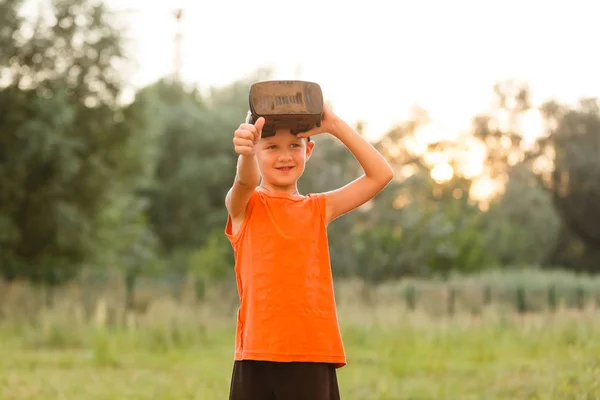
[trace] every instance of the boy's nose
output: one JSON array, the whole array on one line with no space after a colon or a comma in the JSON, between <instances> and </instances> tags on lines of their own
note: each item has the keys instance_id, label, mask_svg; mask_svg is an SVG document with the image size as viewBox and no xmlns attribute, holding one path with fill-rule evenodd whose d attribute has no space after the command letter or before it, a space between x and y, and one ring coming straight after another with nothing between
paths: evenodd
<instances>
[{"instance_id":1,"label":"boy's nose","mask_svg":"<svg viewBox=\"0 0 600 400\"><path fill-rule=\"evenodd\" d=\"M292 158L290 152L286 151L284 151L279 154L279 159L282 160L288 160Z\"/></svg>"}]
</instances>

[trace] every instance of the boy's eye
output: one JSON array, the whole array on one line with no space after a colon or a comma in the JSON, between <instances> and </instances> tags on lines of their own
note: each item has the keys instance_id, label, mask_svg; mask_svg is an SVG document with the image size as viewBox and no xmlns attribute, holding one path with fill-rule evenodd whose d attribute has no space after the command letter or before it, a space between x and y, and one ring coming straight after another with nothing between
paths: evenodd
<instances>
[{"instance_id":1,"label":"boy's eye","mask_svg":"<svg viewBox=\"0 0 600 400\"><path fill-rule=\"evenodd\" d=\"M267 149L274 149L277 147L274 145L270 145L272 146L268 146Z\"/></svg>"}]
</instances>

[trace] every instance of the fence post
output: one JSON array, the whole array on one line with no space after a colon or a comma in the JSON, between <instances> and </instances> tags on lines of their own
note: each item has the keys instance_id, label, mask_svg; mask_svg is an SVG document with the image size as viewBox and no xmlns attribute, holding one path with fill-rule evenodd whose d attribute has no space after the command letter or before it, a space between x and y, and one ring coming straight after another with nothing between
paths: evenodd
<instances>
[{"instance_id":1,"label":"fence post","mask_svg":"<svg viewBox=\"0 0 600 400\"><path fill-rule=\"evenodd\" d=\"M492 290L490 285L489 284L486 284L485 288L484 286L484 293L483 297L484 301L484 306L488 306L491 304L492 300Z\"/></svg>"},{"instance_id":2,"label":"fence post","mask_svg":"<svg viewBox=\"0 0 600 400\"><path fill-rule=\"evenodd\" d=\"M557 305L557 299L556 288L554 284L552 284L548 289L548 307L553 313L556 309Z\"/></svg>"},{"instance_id":3,"label":"fence post","mask_svg":"<svg viewBox=\"0 0 600 400\"><path fill-rule=\"evenodd\" d=\"M527 310L525 291L523 287L522 286L518 286L516 293L516 301L517 311L520 313L525 313Z\"/></svg>"},{"instance_id":4,"label":"fence post","mask_svg":"<svg viewBox=\"0 0 600 400\"><path fill-rule=\"evenodd\" d=\"M579 310L583 310L585 306L585 291L583 287L582 286L578 286L576 290L576 303L577 307Z\"/></svg>"},{"instance_id":5,"label":"fence post","mask_svg":"<svg viewBox=\"0 0 600 400\"><path fill-rule=\"evenodd\" d=\"M405 297L406 303L409 309L409 310L414 311L416 307L416 292L415 288L411 285L409 285L406 290L405 293Z\"/></svg>"},{"instance_id":6,"label":"fence post","mask_svg":"<svg viewBox=\"0 0 600 400\"><path fill-rule=\"evenodd\" d=\"M456 291L456 289L452 286L449 287L448 296L447 311L449 315L454 315L455 311Z\"/></svg>"}]
</instances>

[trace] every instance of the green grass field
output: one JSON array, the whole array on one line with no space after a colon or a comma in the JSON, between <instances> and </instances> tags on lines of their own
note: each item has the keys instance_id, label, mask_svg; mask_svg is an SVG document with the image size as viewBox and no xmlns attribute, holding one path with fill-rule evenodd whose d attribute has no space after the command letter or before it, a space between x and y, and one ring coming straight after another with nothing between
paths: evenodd
<instances>
[{"instance_id":1,"label":"green grass field","mask_svg":"<svg viewBox=\"0 0 600 400\"><path fill-rule=\"evenodd\" d=\"M569 313L503 318L493 314L476 317L459 315L447 320L418 313L396 313L393 309L363 310L341 310L344 336L349 365L339 370L342 399L599 399L600 393L600 315L593 313ZM232 363L233 328L224 324L213 327L190 323L138 328L109 329L100 327L52 324L35 328L20 325L4 326L0 333L0 400L95 399L165 399L226 399Z\"/></svg>"},{"instance_id":2,"label":"green grass field","mask_svg":"<svg viewBox=\"0 0 600 400\"><path fill-rule=\"evenodd\" d=\"M340 290L339 312L349 365L337 371L343 400L411 399L600 399L600 311L593 301L583 310L559 308L553 313L545 311L521 315L505 307L484 308L475 313L458 311L452 317L419 309L408 311L401 297L379 296L365 301L356 289ZM119 311L120 298L111 296L86 308L82 296L66 295L50 310L37 310L31 304L31 297L13 289L12 295L0 300L0 400L60 400L64 399L125 400L159 399L164 400L207 399L227 399L232 364L235 306L229 302L177 303L165 297L154 298L143 312L128 317ZM444 306L432 297L428 302L443 310Z\"/></svg>"}]
</instances>

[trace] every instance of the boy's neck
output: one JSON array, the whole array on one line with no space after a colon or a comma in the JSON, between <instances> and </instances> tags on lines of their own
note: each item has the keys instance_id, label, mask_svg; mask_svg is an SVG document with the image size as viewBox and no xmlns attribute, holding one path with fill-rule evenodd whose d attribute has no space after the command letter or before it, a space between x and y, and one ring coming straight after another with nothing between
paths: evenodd
<instances>
[{"instance_id":1,"label":"boy's neck","mask_svg":"<svg viewBox=\"0 0 600 400\"><path fill-rule=\"evenodd\" d=\"M266 191L274 193L275 192L285 192L290 195L297 195L299 194L297 189L292 189L293 191L294 192L290 193L290 190L279 190L275 188L269 188L265 186L265 185L261 183L259 186L261 188Z\"/></svg>"}]
</instances>

